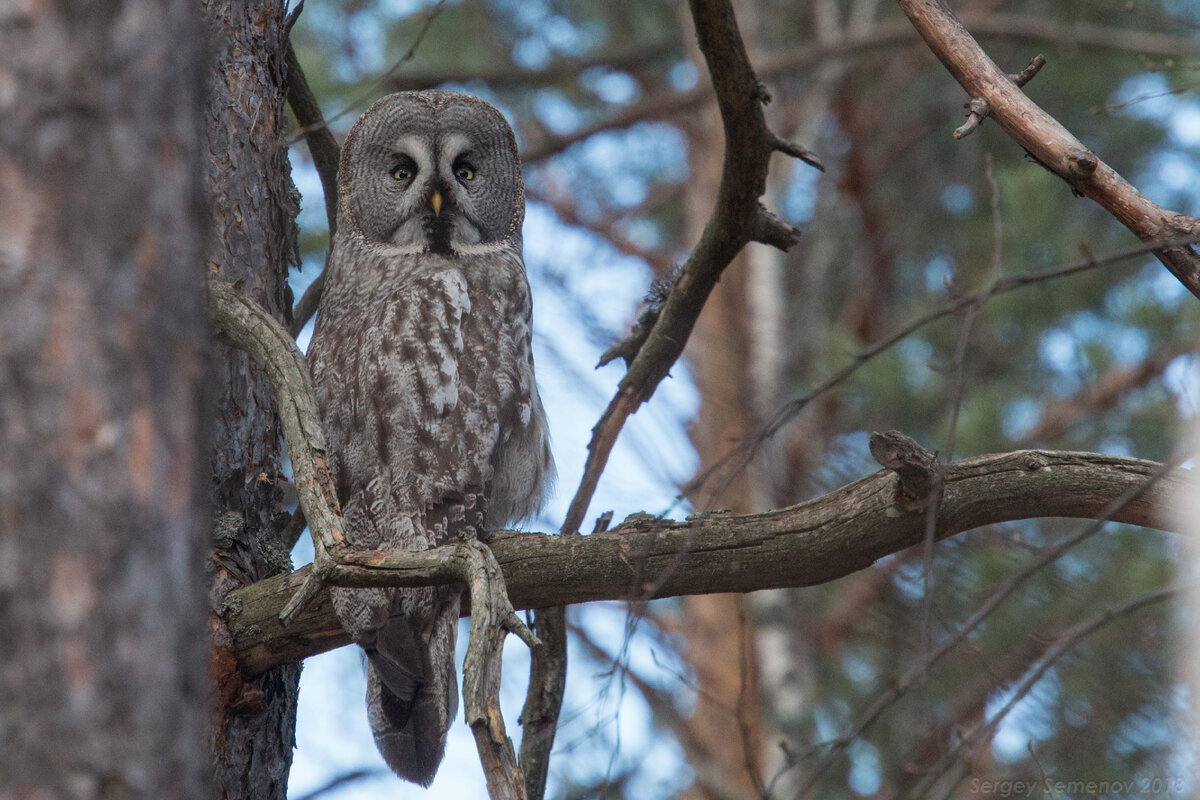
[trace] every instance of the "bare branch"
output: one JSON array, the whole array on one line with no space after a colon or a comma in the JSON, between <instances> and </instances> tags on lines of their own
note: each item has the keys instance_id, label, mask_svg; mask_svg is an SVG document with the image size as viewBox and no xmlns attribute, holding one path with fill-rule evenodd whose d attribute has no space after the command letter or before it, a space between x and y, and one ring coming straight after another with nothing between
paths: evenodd
<instances>
[{"instance_id":1,"label":"bare branch","mask_svg":"<svg viewBox=\"0 0 1200 800\"><path fill-rule=\"evenodd\" d=\"M322 185L330 240L336 231L337 203L337 177L340 155L340 148L325 122L317 101L308 84L301 66L289 40L286 51L287 85L288 102L303 133ZM315 313L324 286L325 274L324 270L309 286L292 311L291 336L296 338Z\"/></svg>"},{"instance_id":2,"label":"bare branch","mask_svg":"<svg viewBox=\"0 0 1200 800\"><path fill-rule=\"evenodd\" d=\"M1097 202L1143 241L1200 233L1200 220L1165 209L1150 201L1087 148L1051 116L1039 107L987 56L942 0L898 0L913 26L971 98L987 102L987 113L1005 132L1045 168L1065 180L1073 190ZM1200 254L1190 245L1154 250L1154 254L1193 295L1200 299Z\"/></svg>"},{"instance_id":3,"label":"bare branch","mask_svg":"<svg viewBox=\"0 0 1200 800\"><path fill-rule=\"evenodd\" d=\"M285 54L287 77L287 99L307 144L322 185L326 209L329 234L331 239L336 229L337 189L337 177L340 149L325 121L315 96L309 86L301 66L289 39Z\"/></svg>"},{"instance_id":4,"label":"bare branch","mask_svg":"<svg viewBox=\"0 0 1200 800\"><path fill-rule=\"evenodd\" d=\"M531 652L531 665L526 700L519 720L523 730L519 762L529 800L541 800L544 796L550 756L556 732L565 690L567 664L565 612L562 608L538 609L534 616L533 629L543 644Z\"/></svg>"},{"instance_id":5,"label":"bare branch","mask_svg":"<svg viewBox=\"0 0 1200 800\"><path fill-rule=\"evenodd\" d=\"M536 650L537 641L515 614L507 596L502 573L490 550L479 542L468 542L476 557L470 571L471 632L463 668L463 691L466 719L475 738L490 797L494 800L524 800L526 796L525 784L511 740L507 736L499 702L501 675L501 654L506 631L515 632Z\"/></svg>"},{"instance_id":6,"label":"bare branch","mask_svg":"<svg viewBox=\"0 0 1200 800\"><path fill-rule=\"evenodd\" d=\"M288 332L256 303L230 284L210 279L208 283L208 312L217 327L267 371L278 402L283 430L288 446L298 498L319 550L345 544L340 506L326 462L326 443L306 361Z\"/></svg>"},{"instance_id":7,"label":"bare branch","mask_svg":"<svg viewBox=\"0 0 1200 800\"><path fill-rule=\"evenodd\" d=\"M693 0L691 7L700 47L711 74L725 133L725 149L721 181L715 206L696 248L680 270L651 331L630 364L618 390L593 431L585 473L568 512L562 532L577 532L611 449L628 416L649 399L682 352L698 316L725 267L749 241L759 241L785 249L795 243L799 232L764 209L757 199L764 193L770 155L784 145L767 127L762 109L767 96L749 63L731 6L723 0Z\"/></svg>"},{"instance_id":8,"label":"bare branch","mask_svg":"<svg viewBox=\"0 0 1200 800\"><path fill-rule=\"evenodd\" d=\"M922 541L925 529L924 512L905 512L895 503L896 475L880 471L807 503L754 515L709 514L683 522L647 519L588 536L556 536L532 533L498 532L489 540L515 608L543 607L581 602L646 598L646 587L654 587L653 597L816 585L842 577ZM1101 454L1032 450L962 459L945 467L945 492L938 516L938 535L943 538L988 524L1044 516L1099 518L1169 530L1175 529L1184 472L1171 471L1148 488L1144 485L1164 468L1155 462ZM251 674L347 643L326 596L322 596L285 629L276 618L280 608L310 570L306 567L288 575L271 578L232 592L234 607L228 620L241 664ZM1109 506L1131 492L1145 490L1113 514ZM687 556L678 557L686 542Z\"/></svg>"}]
</instances>

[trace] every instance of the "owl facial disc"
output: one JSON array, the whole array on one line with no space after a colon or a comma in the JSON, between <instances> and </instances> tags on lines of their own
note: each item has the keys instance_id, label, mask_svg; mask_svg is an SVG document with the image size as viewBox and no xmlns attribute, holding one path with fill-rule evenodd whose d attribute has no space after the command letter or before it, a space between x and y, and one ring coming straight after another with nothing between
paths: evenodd
<instances>
[{"instance_id":1,"label":"owl facial disc","mask_svg":"<svg viewBox=\"0 0 1200 800\"><path fill-rule=\"evenodd\" d=\"M498 110L476 98L447 92L402 93L384 98L364 114L348 136L343 151L339 181L340 211L347 231L356 230L366 241L387 247L390 252L429 252L456 257L500 250L519 242L524 200L520 166L513 132Z\"/></svg>"}]
</instances>

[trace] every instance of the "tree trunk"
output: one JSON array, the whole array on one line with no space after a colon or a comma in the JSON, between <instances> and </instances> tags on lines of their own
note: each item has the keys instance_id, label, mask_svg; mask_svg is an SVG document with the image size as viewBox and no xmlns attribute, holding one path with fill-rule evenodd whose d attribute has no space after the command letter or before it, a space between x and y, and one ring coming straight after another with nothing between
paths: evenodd
<instances>
[{"instance_id":1,"label":"tree trunk","mask_svg":"<svg viewBox=\"0 0 1200 800\"><path fill-rule=\"evenodd\" d=\"M229 647L230 637L221 619L226 594L234 588L291 568L288 552L277 539L282 512L280 423L267 376L242 353L222 345L214 350L208 382L216 394L211 458L212 496L216 538L210 599L213 613L213 650L211 666L218 690L212 728L212 750L218 797L260 800L283 800L293 749L299 664L279 667L251 680L244 680ZM234 0L210 0L203 5L213 50L206 108L209 183L213 231L205 272L233 283L286 324L286 269L295 258L294 216L298 205L291 180L284 129L284 3L277 1L263 4Z\"/></svg>"},{"instance_id":2,"label":"tree trunk","mask_svg":"<svg viewBox=\"0 0 1200 800\"><path fill-rule=\"evenodd\" d=\"M200 128L202 43L190 2L130 0L118 5L77 2L5 4L0 10L0 421L0 766L0 797L211 798L205 749L204 609L202 468L194 457L203 450L200 398L205 333L197 265L202 256L204 219Z\"/></svg>"}]
</instances>

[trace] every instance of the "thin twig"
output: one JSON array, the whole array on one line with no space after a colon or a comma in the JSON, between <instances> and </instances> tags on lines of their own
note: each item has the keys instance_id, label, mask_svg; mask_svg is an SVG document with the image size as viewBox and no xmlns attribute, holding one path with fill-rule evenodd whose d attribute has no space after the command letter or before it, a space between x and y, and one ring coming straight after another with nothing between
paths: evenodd
<instances>
[{"instance_id":1,"label":"thin twig","mask_svg":"<svg viewBox=\"0 0 1200 800\"><path fill-rule=\"evenodd\" d=\"M1200 235L1140 243L1101 256L1089 256L1057 267L1020 275L1007 275L979 292L954 298L941 307L917 318L854 355L851 361L808 392L782 403L771 416L709 467L683 486L676 496L677 502L695 495L711 480L716 480L715 487L706 491L705 498L716 498L750 461L761 446L816 399L845 382L863 366L925 326L957 313L977 302L982 297L994 297L1022 288L1069 276L1152 252L1157 248L1170 248L1188 245L1200 241ZM700 507L706 507L707 500L700 503Z\"/></svg>"},{"instance_id":2,"label":"thin twig","mask_svg":"<svg viewBox=\"0 0 1200 800\"><path fill-rule=\"evenodd\" d=\"M1179 593L1180 587L1170 586L1148 592L1106 609L1071 628L1050 645L1042 656L1009 691L1006 703L993 712L987 720L976 727L959 740L910 792L909 797L923 797L936 786L942 776L991 739L998 726L1020 701L1025 698L1046 672L1064 655L1072 650L1081 640L1115 620L1139 610L1148 605L1169 599ZM965 772L960 772L958 778L949 782L943 789L950 794Z\"/></svg>"},{"instance_id":3,"label":"thin twig","mask_svg":"<svg viewBox=\"0 0 1200 800\"><path fill-rule=\"evenodd\" d=\"M316 800L334 791L356 782L366 779L388 774L384 769L359 769L339 775L318 788L301 796L296 800Z\"/></svg>"},{"instance_id":4,"label":"thin twig","mask_svg":"<svg viewBox=\"0 0 1200 800\"><path fill-rule=\"evenodd\" d=\"M953 362L954 376L951 393L949 423L946 443L941 456L945 463L952 461L955 451L960 415L966 392L966 353L979 312L992 296L1003 277L1002 253L1003 249L1003 228L1000 207L1000 188L993 174L991 153L985 153L985 176L991 189L990 198L993 226L993 279L988 291L979 294L976 300L967 307L955 349ZM932 628L931 621L933 597L933 546L937 536L936 502L931 501L927 513L922 565L923 591L920 640L923 653L927 653L931 646ZM920 680L924 684L925 676Z\"/></svg>"}]
</instances>

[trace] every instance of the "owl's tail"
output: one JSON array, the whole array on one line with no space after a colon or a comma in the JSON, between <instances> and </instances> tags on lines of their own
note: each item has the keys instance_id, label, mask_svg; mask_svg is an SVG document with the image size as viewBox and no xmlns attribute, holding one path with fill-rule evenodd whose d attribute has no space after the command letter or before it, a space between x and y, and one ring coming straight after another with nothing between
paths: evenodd
<instances>
[{"instance_id":1,"label":"owl's tail","mask_svg":"<svg viewBox=\"0 0 1200 800\"><path fill-rule=\"evenodd\" d=\"M427 787L432 781L444 754L447 731L457 712L458 696L454 654L459 610L459 589L455 587L438 587L430 589L399 590L408 595L408 613L421 604L433 614L417 614L431 626L413 625L416 620L401 611L400 596L395 597L392 617L376 634L374 646L365 648L368 657L367 698L368 714L377 747L389 766L402 778Z\"/></svg>"}]
</instances>

